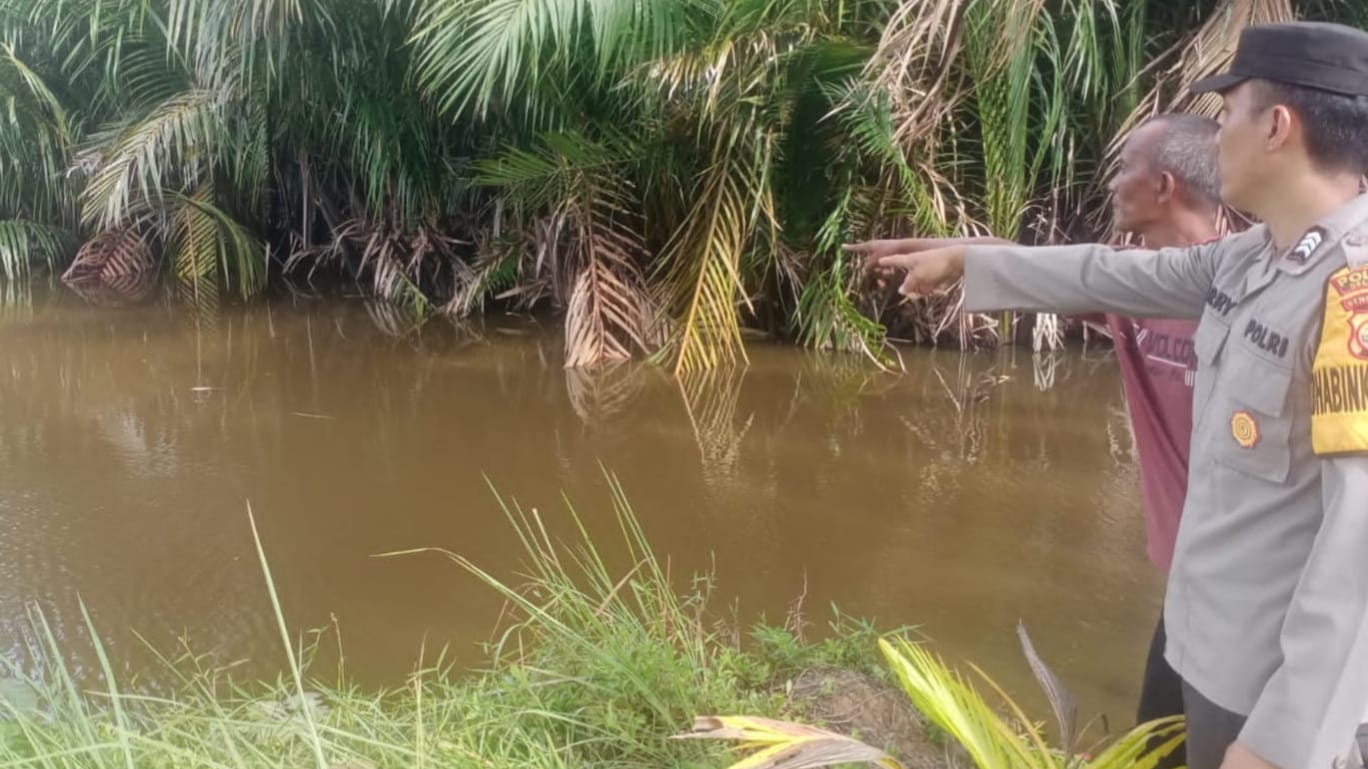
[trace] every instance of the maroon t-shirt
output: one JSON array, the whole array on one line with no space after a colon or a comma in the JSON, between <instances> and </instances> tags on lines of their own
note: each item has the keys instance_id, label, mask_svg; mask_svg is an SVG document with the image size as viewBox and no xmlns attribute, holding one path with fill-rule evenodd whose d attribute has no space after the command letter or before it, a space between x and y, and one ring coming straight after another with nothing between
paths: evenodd
<instances>
[{"instance_id":1,"label":"maroon t-shirt","mask_svg":"<svg viewBox=\"0 0 1368 769\"><path fill-rule=\"evenodd\" d=\"M1189 453L1192 429L1193 388L1197 364L1192 338L1197 326L1197 321L1141 319L1107 315L1106 320L1113 337L1136 442L1147 522L1148 554L1153 563L1166 573L1170 567L1187 487Z\"/></svg>"}]
</instances>

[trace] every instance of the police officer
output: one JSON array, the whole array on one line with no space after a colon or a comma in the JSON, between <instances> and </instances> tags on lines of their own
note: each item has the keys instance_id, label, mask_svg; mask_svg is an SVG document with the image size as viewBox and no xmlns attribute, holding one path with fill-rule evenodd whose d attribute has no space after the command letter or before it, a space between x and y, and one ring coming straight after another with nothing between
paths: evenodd
<instances>
[{"instance_id":1,"label":"police officer","mask_svg":"<svg viewBox=\"0 0 1368 769\"><path fill-rule=\"evenodd\" d=\"M1190 480L1165 600L1166 657L1183 678L1189 765L1194 769L1329 769L1355 757L1354 732L1368 704L1368 327L1368 196L1360 195L1360 181L1368 169L1368 33L1337 25L1303 22L1246 28L1229 71L1192 87L1223 95L1219 146L1222 198L1264 224L1206 246L1120 254L1101 245L1032 248L962 244L881 258L880 265L908 270L902 293L917 296L964 278L966 308L1199 318Z\"/></svg>"}]
</instances>

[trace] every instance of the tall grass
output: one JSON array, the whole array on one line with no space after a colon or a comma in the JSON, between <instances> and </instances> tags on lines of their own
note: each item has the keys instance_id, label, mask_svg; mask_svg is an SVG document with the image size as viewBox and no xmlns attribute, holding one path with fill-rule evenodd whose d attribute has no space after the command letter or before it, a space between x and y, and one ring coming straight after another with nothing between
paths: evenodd
<instances>
[{"instance_id":1,"label":"tall grass","mask_svg":"<svg viewBox=\"0 0 1368 769\"><path fill-rule=\"evenodd\" d=\"M404 684L381 692L365 691L347 682L344 671L315 671L317 636L291 631L270 575L267 543L256 541L287 664L274 682L242 682L191 653L162 657L170 687L159 693L140 692L115 680L93 624L86 624L103 666L98 684L82 681L62 662L66 649L38 611L32 612L33 646L28 655L38 668L0 661L0 766L42 769L180 767L239 769L250 767L540 767L631 766L690 767L719 766L726 760L719 746L668 740L701 713L724 711L789 716L782 684L810 666L838 666L877 670L877 635L870 626L837 617L830 640L807 644L779 627L756 626L744 644L727 621L708 611L709 580L677 585L656 557L617 483L610 482L616 518L631 565L624 573L612 572L577 514L569 512L580 537L570 544L557 544L539 514L498 500L526 549L526 581L502 581L467 557L441 551L394 553L387 557L449 556L507 599L508 611L482 670L457 671L439 654L435 662L421 663Z\"/></svg>"}]
</instances>

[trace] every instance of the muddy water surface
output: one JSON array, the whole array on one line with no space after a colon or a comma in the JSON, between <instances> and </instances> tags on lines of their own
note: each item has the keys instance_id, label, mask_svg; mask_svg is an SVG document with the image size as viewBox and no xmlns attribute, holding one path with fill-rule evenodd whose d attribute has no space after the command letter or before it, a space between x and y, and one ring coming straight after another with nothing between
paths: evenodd
<instances>
[{"instance_id":1,"label":"muddy water surface","mask_svg":"<svg viewBox=\"0 0 1368 769\"><path fill-rule=\"evenodd\" d=\"M973 659L1019 693L1034 692L1013 631L1024 620L1042 654L1077 691L1083 714L1129 723L1143 651L1160 603L1161 580L1145 559L1137 474L1114 363L1106 350L1072 351L1039 364L1028 354L903 350L908 373L889 377L852 362L754 342L749 370L680 382L642 365L592 375L563 371L557 330L514 318L462 330L431 323L418 339L399 339L362 303L276 302L197 323L171 308L98 309L59 299L8 308L0 322L0 653L19 654L30 610L40 607L80 665L92 665L78 602L83 599L125 676L155 669L140 639L171 650L185 637L193 649L274 676L281 655L245 512L254 510L291 625L339 627L347 666L364 681L395 684L410 668L425 640L475 664L501 605L491 592L437 556L376 559L378 553L432 545L468 555L500 576L513 576L521 553L489 486L563 526L567 497L612 550L612 512L603 467L619 478L655 547L677 574L714 569L719 609L735 603L744 616L781 619L798 596L815 633L830 619L829 605L885 625L918 624L952 660Z\"/></svg>"}]
</instances>

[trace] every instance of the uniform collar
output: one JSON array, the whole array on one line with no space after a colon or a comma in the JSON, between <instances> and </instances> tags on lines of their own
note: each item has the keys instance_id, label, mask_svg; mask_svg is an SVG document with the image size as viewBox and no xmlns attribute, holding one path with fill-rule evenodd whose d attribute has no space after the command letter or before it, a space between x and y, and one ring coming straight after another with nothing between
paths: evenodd
<instances>
[{"instance_id":1,"label":"uniform collar","mask_svg":"<svg viewBox=\"0 0 1368 769\"><path fill-rule=\"evenodd\" d=\"M1304 273L1326 256L1350 233L1368 222L1368 194L1361 193L1324 217L1307 231L1298 242L1276 260L1277 270L1292 275L1298 275Z\"/></svg>"}]
</instances>

